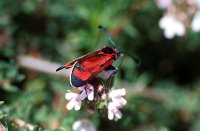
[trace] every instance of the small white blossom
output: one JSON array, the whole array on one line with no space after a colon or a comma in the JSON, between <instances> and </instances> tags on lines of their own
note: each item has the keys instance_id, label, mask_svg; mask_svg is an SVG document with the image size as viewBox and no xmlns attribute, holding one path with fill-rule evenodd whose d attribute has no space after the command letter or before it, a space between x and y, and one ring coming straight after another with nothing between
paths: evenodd
<instances>
[{"instance_id":1,"label":"small white blossom","mask_svg":"<svg viewBox=\"0 0 200 131\"><path fill-rule=\"evenodd\" d=\"M195 1L198 6L199 8L200 6L200 0L195 0Z\"/></svg>"},{"instance_id":2,"label":"small white blossom","mask_svg":"<svg viewBox=\"0 0 200 131\"><path fill-rule=\"evenodd\" d=\"M69 99L69 102L66 106L67 109L70 110L73 108L75 108L75 110L80 110L81 106L82 103L80 98L79 95L79 94L71 92L67 92L69 93L66 93L65 97L68 101Z\"/></svg>"},{"instance_id":3,"label":"small white blossom","mask_svg":"<svg viewBox=\"0 0 200 131\"><path fill-rule=\"evenodd\" d=\"M119 119L121 119L122 115L122 114L118 108L117 108L113 102L109 102L108 105L108 118L109 120L113 120L114 118Z\"/></svg>"},{"instance_id":4,"label":"small white blossom","mask_svg":"<svg viewBox=\"0 0 200 131\"><path fill-rule=\"evenodd\" d=\"M172 3L172 0L157 0L157 6L161 9L165 9L169 7Z\"/></svg>"},{"instance_id":5,"label":"small white blossom","mask_svg":"<svg viewBox=\"0 0 200 131\"><path fill-rule=\"evenodd\" d=\"M85 95L88 99L88 100L92 101L94 98L94 87L90 84L87 83L87 84L83 86L78 88L81 92L82 91L80 95L83 101L85 99Z\"/></svg>"},{"instance_id":6,"label":"small white blossom","mask_svg":"<svg viewBox=\"0 0 200 131\"><path fill-rule=\"evenodd\" d=\"M164 34L166 38L171 39L175 37L175 35L179 36L183 36L185 33L185 29L184 24L175 17L176 16L170 15L166 15L160 19L159 24L160 28L164 30Z\"/></svg>"},{"instance_id":7,"label":"small white blossom","mask_svg":"<svg viewBox=\"0 0 200 131\"><path fill-rule=\"evenodd\" d=\"M123 88L121 89L119 89L110 91L109 96L111 98L114 105L119 108L123 107L127 102L122 96L124 96L126 94L126 90Z\"/></svg>"},{"instance_id":8,"label":"small white blossom","mask_svg":"<svg viewBox=\"0 0 200 131\"><path fill-rule=\"evenodd\" d=\"M79 120L75 122L74 122L72 127L73 131L96 131L96 129L94 125L90 120L86 119L82 119L80 120Z\"/></svg>"},{"instance_id":9,"label":"small white blossom","mask_svg":"<svg viewBox=\"0 0 200 131\"><path fill-rule=\"evenodd\" d=\"M109 120L113 120L114 118L119 119L122 117L122 114L119 109L123 107L127 102L122 96L124 96L126 94L126 90L123 88L121 89L113 90L109 92L109 98L111 98L112 102L109 102L108 105L108 118Z\"/></svg>"},{"instance_id":10,"label":"small white blossom","mask_svg":"<svg viewBox=\"0 0 200 131\"><path fill-rule=\"evenodd\" d=\"M80 110L82 102L82 100L83 100L87 97L90 101L94 99L94 89L92 85L88 84L85 85L85 86L77 88L81 91L80 94L75 93L71 92L67 92L65 96L66 99L70 101L69 102L66 106L67 109L70 110L73 108L75 108L75 110Z\"/></svg>"},{"instance_id":11,"label":"small white blossom","mask_svg":"<svg viewBox=\"0 0 200 131\"><path fill-rule=\"evenodd\" d=\"M195 32L199 32L200 30L200 11L196 13L192 21L191 26L192 30ZM200 2L200 0L198 1ZM199 4L200 4L200 3L199 3Z\"/></svg>"}]
</instances>

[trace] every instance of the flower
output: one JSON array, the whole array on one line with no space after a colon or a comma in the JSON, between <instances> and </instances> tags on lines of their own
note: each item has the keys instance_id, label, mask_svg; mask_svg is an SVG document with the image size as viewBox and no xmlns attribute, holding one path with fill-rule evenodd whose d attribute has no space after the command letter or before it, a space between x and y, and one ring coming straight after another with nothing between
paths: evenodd
<instances>
[{"instance_id":1,"label":"flower","mask_svg":"<svg viewBox=\"0 0 200 131\"><path fill-rule=\"evenodd\" d=\"M176 16L170 15L165 15L164 18L163 16L159 22L159 25L161 29L164 29L164 34L166 38L171 39L175 37L175 35L179 36L183 36L185 33L185 29L184 24L175 17Z\"/></svg>"},{"instance_id":2,"label":"flower","mask_svg":"<svg viewBox=\"0 0 200 131\"><path fill-rule=\"evenodd\" d=\"M109 92L109 98L111 98L112 102L109 102L108 105L108 118L109 120L113 120L115 116L118 120L119 119L122 117L122 113L120 112L119 108L121 108L128 102L121 96L124 96L126 94L126 90L123 88L121 89L113 90Z\"/></svg>"},{"instance_id":3,"label":"flower","mask_svg":"<svg viewBox=\"0 0 200 131\"><path fill-rule=\"evenodd\" d=\"M200 11L196 13L192 21L191 26L192 30L195 32L199 32L200 30ZM200 5L200 2L199 3ZM199 1L200 1L200 0L199 0Z\"/></svg>"},{"instance_id":4,"label":"flower","mask_svg":"<svg viewBox=\"0 0 200 131\"><path fill-rule=\"evenodd\" d=\"M169 7L172 3L172 0L157 0L157 4L160 9L165 9Z\"/></svg>"},{"instance_id":5,"label":"flower","mask_svg":"<svg viewBox=\"0 0 200 131\"><path fill-rule=\"evenodd\" d=\"M82 91L80 95L80 96L82 99L83 101L87 96L88 100L92 101L94 98L94 87L90 84L87 83L87 84L81 87L78 87L79 90Z\"/></svg>"},{"instance_id":6,"label":"flower","mask_svg":"<svg viewBox=\"0 0 200 131\"><path fill-rule=\"evenodd\" d=\"M82 120L78 120L74 122L72 127L73 131L96 131L95 125L89 120L87 119L80 119Z\"/></svg>"},{"instance_id":7,"label":"flower","mask_svg":"<svg viewBox=\"0 0 200 131\"><path fill-rule=\"evenodd\" d=\"M80 90L80 94L76 93L75 93L68 91L65 96L66 99L70 101L69 102L66 106L67 109L70 110L73 108L75 108L75 110L80 110L82 102L82 100L83 100L87 97L90 101L93 100L94 96L94 89L92 85L88 84L85 84L87 85L77 88Z\"/></svg>"},{"instance_id":8,"label":"flower","mask_svg":"<svg viewBox=\"0 0 200 131\"><path fill-rule=\"evenodd\" d=\"M127 102L122 96L124 96L126 94L126 90L123 88L121 89L119 89L110 91L109 96L111 98L114 105L119 108L123 107Z\"/></svg>"},{"instance_id":9,"label":"flower","mask_svg":"<svg viewBox=\"0 0 200 131\"><path fill-rule=\"evenodd\" d=\"M195 1L198 6L199 8L200 6L200 0L195 0Z\"/></svg>"},{"instance_id":10,"label":"flower","mask_svg":"<svg viewBox=\"0 0 200 131\"><path fill-rule=\"evenodd\" d=\"M80 98L79 95L79 94L71 92L67 92L69 93L66 93L65 98L68 100L70 100L68 104L66 106L67 109L70 110L73 108L75 108L75 110L80 110L81 106L82 103Z\"/></svg>"},{"instance_id":11,"label":"flower","mask_svg":"<svg viewBox=\"0 0 200 131\"><path fill-rule=\"evenodd\" d=\"M108 105L108 118L109 120L113 120L114 118L121 119L122 115L122 114L118 108L117 108L113 102L109 102Z\"/></svg>"}]
</instances>

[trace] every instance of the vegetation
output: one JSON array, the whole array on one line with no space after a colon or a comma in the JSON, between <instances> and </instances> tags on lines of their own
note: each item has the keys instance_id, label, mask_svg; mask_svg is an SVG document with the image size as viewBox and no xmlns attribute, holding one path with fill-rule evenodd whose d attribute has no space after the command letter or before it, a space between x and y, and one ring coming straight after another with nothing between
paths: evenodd
<instances>
[{"instance_id":1,"label":"vegetation","mask_svg":"<svg viewBox=\"0 0 200 131\"><path fill-rule=\"evenodd\" d=\"M2 0L0 3L0 106L0 130L2 129L11 131L16 130L32 130L36 131L43 130L68 131L72 130L73 123L79 119L87 118L94 124L97 130L136 131L199 131L200 127L200 83L199 79L200 75L200 40L199 33L187 28L184 36L167 39L163 34L163 30L159 28L159 21L164 12L158 8L155 1L145 0L108 1L92 0L86 0L82 1L76 0ZM67 70L61 72L60 74L55 72L57 67L80 56L96 50L108 44L108 40L103 32L96 27L101 24L105 25L116 43L117 47L131 55L140 59L143 63L139 67L128 57L116 61L115 65L121 65L116 75L114 83L114 88L125 88L127 93L125 97L127 101L126 105L122 110L123 115L122 119L115 121L108 120L107 115L95 111L93 115L88 117L88 109L83 107L78 111L70 110L69 112L66 108L65 92L72 89L69 83Z\"/></svg>"}]
</instances>

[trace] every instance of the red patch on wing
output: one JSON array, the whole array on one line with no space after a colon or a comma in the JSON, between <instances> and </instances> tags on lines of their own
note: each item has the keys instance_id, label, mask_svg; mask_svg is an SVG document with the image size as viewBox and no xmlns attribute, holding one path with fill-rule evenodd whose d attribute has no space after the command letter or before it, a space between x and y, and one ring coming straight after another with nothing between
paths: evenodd
<instances>
[{"instance_id":1,"label":"red patch on wing","mask_svg":"<svg viewBox=\"0 0 200 131\"><path fill-rule=\"evenodd\" d=\"M73 74L78 78L81 78L81 80L86 81L91 75L92 74L88 71L83 71L76 68L73 70Z\"/></svg>"},{"instance_id":2,"label":"red patch on wing","mask_svg":"<svg viewBox=\"0 0 200 131\"><path fill-rule=\"evenodd\" d=\"M105 68L111 64L112 64L114 60L112 59L112 55L100 54L102 55L97 55L93 57L89 58L84 61L79 61L75 66L73 71L72 72L76 77L84 81L88 80L88 79L92 78L100 72Z\"/></svg>"},{"instance_id":3,"label":"red patch on wing","mask_svg":"<svg viewBox=\"0 0 200 131\"><path fill-rule=\"evenodd\" d=\"M65 64L65 68L67 69L72 67L75 63L75 62L79 61L83 61L88 59L89 58L93 57L98 54L101 50L102 49L95 51L91 53L84 55L76 59Z\"/></svg>"}]
</instances>

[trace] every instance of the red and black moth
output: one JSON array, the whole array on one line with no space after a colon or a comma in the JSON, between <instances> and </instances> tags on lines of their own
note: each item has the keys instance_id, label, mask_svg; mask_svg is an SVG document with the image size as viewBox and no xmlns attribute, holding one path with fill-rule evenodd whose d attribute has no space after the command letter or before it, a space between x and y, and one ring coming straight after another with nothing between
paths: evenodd
<instances>
[{"instance_id":1,"label":"red and black moth","mask_svg":"<svg viewBox=\"0 0 200 131\"><path fill-rule=\"evenodd\" d=\"M88 54L82 56L70 62L69 62L55 70L58 71L64 69L72 68L72 70L70 76L70 84L75 87L79 87L83 86L89 81L95 77L101 72L109 70L114 70L116 69L112 64L115 60L119 58L119 57L122 52L120 51L116 48L114 43L107 30L104 26L100 25L99 28L105 31L106 34L112 47L106 46L98 50ZM134 59L137 63L137 61L135 58Z\"/></svg>"}]
</instances>

